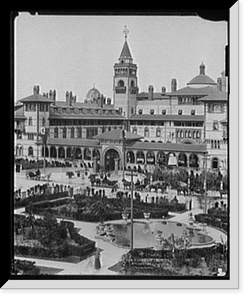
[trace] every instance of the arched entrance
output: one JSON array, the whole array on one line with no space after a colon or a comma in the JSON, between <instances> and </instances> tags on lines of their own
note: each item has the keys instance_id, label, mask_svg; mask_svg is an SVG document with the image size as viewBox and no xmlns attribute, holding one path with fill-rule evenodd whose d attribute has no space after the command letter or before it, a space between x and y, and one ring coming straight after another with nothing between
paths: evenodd
<instances>
[{"instance_id":1,"label":"arched entrance","mask_svg":"<svg viewBox=\"0 0 250 300\"><path fill-rule=\"evenodd\" d=\"M119 166L119 160L120 156L117 150L113 149L109 149L105 154L104 161L105 170L106 172L110 172L115 171L115 159L118 159L118 170L120 169Z\"/></svg>"}]
</instances>

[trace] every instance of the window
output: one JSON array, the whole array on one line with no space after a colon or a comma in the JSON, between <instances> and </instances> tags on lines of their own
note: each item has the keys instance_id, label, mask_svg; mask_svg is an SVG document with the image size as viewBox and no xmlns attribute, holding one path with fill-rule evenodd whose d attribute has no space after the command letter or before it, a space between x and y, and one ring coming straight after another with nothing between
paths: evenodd
<instances>
[{"instance_id":1,"label":"window","mask_svg":"<svg viewBox=\"0 0 250 300\"><path fill-rule=\"evenodd\" d=\"M42 119L42 125L45 126L46 124L46 120L44 116Z\"/></svg>"},{"instance_id":2,"label":"window","mask_svg":"<svg viewBox=\"0 0 250 300\"><path fill-rule=\"evenodd\" d=\"M147 126L144 130L144 135L145 137L149 137L149 130Z\"/></svg>"},{"instance_id":3,"label":"window","mask_svg":"<svg viewBox=\"0 0 250 300\"><path fill-rule=\"evenodd\" d=\"M32 117L29 117L28 121L28 125L31 126L32 126L33 121L32 123Z\"/></svg>"},{"instance_id":4,"label":"window","mask_svg":"<svg viewBox=\"0 0 250 300\"><path fill-rule=\"evenodd\" d=\"M150 112L150 114L154 114L154 109L151 109Z\"/></svg>"},{"instance_id":5,"label":"window","mask_svg":"<svg viewBox=\"0 0 250 300\"><path fill-rule=\"evenodd\" d=\"M212 160L212 169L218 169L218 158L216 157L215 156Z\"/></svg>"},{"instance_id":6,"label":"window","mask_svg":"<svg viewBox=\"0 0 250 300\"><path fill-rule=\"evenodd\" d=\"M219 125L218 121L213 121L213 130L215 131L219 130Z\"/></svg>"},{"instance_id":7,"label":"window","mask_svg":"<svg viewBox=\"0 0 250 300\"><path fill-rule=\"evenodd\" d=\"M133 80L131 82L131 87L135 87L135 84Z\"/></svg>"},{"instance_id":8,"label":"window","mask_svg":"<svg viewBox=\"0 0 250 300\"><path fill-rule=\"evenodd\" d=\"M156 130L156 137L161 137L161 130L162 129L158 128Z\"/></svg>"},{"instance_id":9,"label":"window","mask_svg":"<svg viewBox=\"0 0 250 300\"><path fill-rule=\"evenodd\" d=\"M132 133L135 134L137 134L137 128L135 127L133 127Z\"/></svg>"},{"instance_id":10,"label":"window","mask_svg":"<svg viewBox=\"0 0 250 300\"><path fill-rule=\"evenodd\" d=\"M119 80L118 83L118 87L123 87L124 85L124 81L123 80Z\"/></svg>"},{"instance_id":11,"label":"window","mask_svg":"<svg viewBox=\"0 0 250 300\"><path fill-rule=\"evenodd\" d=\"M77 129L77 138L82 138L82 129L83 128L79 127Z\"/></svg>"},{"instance_id":12,"label":"window","mask_svg":"<svg viewBox=\"0 0 250 300\"><path fill-rule=\"evenodd\" d=\"M166 109L163 109L162 112L163 115L166 115Z\"/></svg>"},{"instance_id":13,"label":"window","mask_svg":"<svg viewBox=\"0 0 250 300\"><path fill-rule=\"evenodd\" d=\"M134 113L134 109L132 107L131 109L131 115L135 114Z\"/></svg>"},{"instance_id":14,"label":"window","mask_svg":"<svg viewBox=\"0 0 250 300\"><path fill-rule=\"evenodd\" d=\"M141 110L140 108L138 111L139 114L142 114L143 112L142 108Z\"/></svg>"},{"instance_id":15,"label":"window","mask_svg":"<svg viewBox=\"0 0 250 300\"><path fill-rule=\"evenodd\" d=\"M63 128L62 137L65 138L67 137L67 131L66 127Z\"/></svg>"},{"instance_id":16,"label":"window","mask_svg":"<svg viewBox=\"0 0 250 300\"><path fill-rule=\"evenodd\" d=\"M34 133L28 133L28 140L34 140Z\"/></svg>"},{"instance_id":17,"label":"window","mask_svg":"<svg viewBox=\"0 0 250 300\"><path fill-rule=\"evenodd\" d=\"M71 127L71 138L74 138L74 127Z\"/></svg>"},{"instance_id":18,"label":"window","mask_svg":"<svg viewBox=\"0 0 250 300\"><path fill-rule=\"evenodd\" d=\"M182 115L182 110L180 110L182 109L178 110L178 115Z\"/></svg>"},{"instance_id":19,"label":"window","mask_svg":"<svg viewBox=\"0 0 250 300\"><path fill-rule=\"evenodd\" d=\"M58 138L58 127L55 127L54 132L54 138Z\"/></svg>"},{"instance_id":20,"label":"window","mask_svg":"<svg viewBox=\"0 0 250 300\"><path fill-rule=\"evenodd\" d=\"M33 156L33 149L34 148L30 147L28 149L28 156Z\"/></svg>"},{"instance_id":21,"label":"window","mask_svg":"<svg viewBox=\"0 0 250 300\"><path fill-rule=\"evenodd\" d=\"M191 110L191 115L195 115L195 110Z\"/></svg>"}]
</instances>

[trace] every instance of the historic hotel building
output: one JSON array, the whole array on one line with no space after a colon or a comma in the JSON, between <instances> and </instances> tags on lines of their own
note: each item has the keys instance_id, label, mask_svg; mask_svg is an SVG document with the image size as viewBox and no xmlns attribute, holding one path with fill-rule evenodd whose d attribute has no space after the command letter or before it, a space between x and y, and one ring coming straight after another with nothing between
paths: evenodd
<instances>
[{"instance_id":1,"label":"historic hotel building","mask_svg":"<svg viewBox=\"0 0 250 300\"><path fill-rule=\"evenodd\" d=\"M113 100L106 98L94 87L88 92L84 101L76 101L76 96L67 91L64 101L57 101L55 89L41 95L38 86L34 86L33 94L16 102L14 114L15 122L15 156L33 159L41 159L44 154L44 149L40 137L41 128L49 128L49 136L45 150L45 157L49 159L74 159L93 162L94 171L100 167L106 171L117 171L123 168L124 158L127 168L146 168L151 171L156 164L161 164L189 168L198 170L204 167L204 158L206 158L208 169L227 171L227 116L228 96L226 90L226 80L224 73L215 81L206 75L204 63L200 65L198 75L189 81L186 86L178 90L176 78L171 80L171 92L167 92L164 86L160 92L154 92L154 87L150 85L147 92L139 92L137 72L137 66L134 62L127 41L127 35L125 31L125 41L118 61L114 64L113 87ZM124 127L127 131L124 139L123 134Z\"/></svg>"}]
</instances>

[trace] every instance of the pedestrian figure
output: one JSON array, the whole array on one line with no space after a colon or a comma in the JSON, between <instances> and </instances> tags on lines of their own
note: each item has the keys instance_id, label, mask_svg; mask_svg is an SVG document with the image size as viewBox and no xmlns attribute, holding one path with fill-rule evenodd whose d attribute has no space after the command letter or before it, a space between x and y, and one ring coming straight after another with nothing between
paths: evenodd
<instances>
[{"instance_id":1,"label":"pedestrian figure","mask_svg":"<svg viewBox=\"0 0 250 300\"><path fill-rule=\"evenodd\" d=\"M192 198L189 202L189 209L191 212L192 208Z\"/></svg>"},{"instance_id":2,"label":"pedestrian figure","mask_svg":"<svg viewBox=\"0 0 250 300\"><path fill-rule=\"evenodd\" d=\"M101 268L100 255L100 253L101 251L98 247L96 251L94 254L94 268L97 270Z\"/></svg>"}]
</instances>

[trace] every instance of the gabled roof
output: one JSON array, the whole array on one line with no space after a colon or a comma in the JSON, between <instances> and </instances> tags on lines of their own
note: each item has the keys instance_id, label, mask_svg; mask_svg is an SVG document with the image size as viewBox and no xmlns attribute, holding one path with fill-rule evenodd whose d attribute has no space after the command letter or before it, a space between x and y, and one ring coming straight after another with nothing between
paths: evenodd
<instances>
[{"instance_id":1,"label":"gabled roof","mask_svg":"<svg viewBox=\"0 0 250 300\"><path fill-rule=\"evenodd\" d=\"M132 60L132 56L130 51L129 48L127 41L125 41L120 55L120 58L131 58Z\"/></svg>"},{"instance_id":2,"label":"gabled roof","mask_svg":"<svg viewBox=\"0 0 250 300\"><path fill-rule=\"evenodd\" d=\"M205 96L209 94L209 93L213 93L217 90L215 89L217 88L209 86L198 88L193 88L188 86L180 89L176 91L171 93L170 96L177 96L188 95L192 95L196 96L198 95Z\"/></svg>"},{"instance_id":3,"label":"gabled roof","mask_svg":"<svg viewBox=\"0 0 250 300\"><path fill-rule=\"evenodd\" d=\"M29 96L21 99L18 101L23 103L30 102L37 102L48 103L52 103L55 101L50 99L49 99L39 94L33 94Z\"/></svg>"},{"instance_id":4,"label":"gabled roof","mask_svg":"<svg viewBox=\"0 0 250 300\"><path fill-rule=\"evenodd\" d=\"M93 139L104 140L123 140L123 130L121 129L113 129L115 130L108 131L99 135L93 137ZM137 135L127 131L125 133L125 139L128 140L139 140L143 138L142 136Z\"/></svg>"},{"instance_id":5,"label":"gabled roof","mask_svg":"<svg viewBox=\"0 0 250 300\"><path fill-rule=\"evenodd\" d=\"M227 93L223 91L216 90L212 93L210 93L206 96L203 96L205 97L199 99L199 100L204 102L208 102L212 101L210 102L223 101L227 101Z\"/></svg>"}]
</instances>

